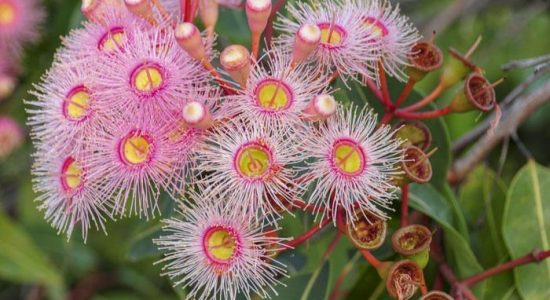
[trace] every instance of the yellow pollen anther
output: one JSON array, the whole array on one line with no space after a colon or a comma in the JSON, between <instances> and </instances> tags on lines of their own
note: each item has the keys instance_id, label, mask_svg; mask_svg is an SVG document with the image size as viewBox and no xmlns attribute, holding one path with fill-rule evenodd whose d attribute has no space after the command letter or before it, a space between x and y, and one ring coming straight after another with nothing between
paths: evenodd
<instances>
[{"instance_id":1,"label":"yellow pollen anther","mask_svg":"<svg viewBox=\"0 0 550 300\"><path fill-rule=\"evenodd\" d=\"M0 25L9 25L15 20L16 14L15 8L9 3L0 3Z\"/></svg>"},{"instance_id":2,"label":"yellow pollen anther","mask_svg":"<svg viewBox=\"0 0 550 300\"><path fill-rule=\"evenodd\" d=\"M64 112L66 117L71 120L80 120L87 116L89 110L90 96L88 90L84 87L79 87L70 92L64 103Z\"/></svg>"},{"instance_id":3,"label":"yellow pollen anther","mask_svg":"<svg viewBox=\"0 0 550 300\"><path fill-rule=\"evenodd\" d=\"M73 191L79 187L80 187L83 181L82 178L82 169L79 163L72 158L68 158L65 162L62 170L61 177L62 185L66 191Z\"/></svg>"},{"instance_id":4,"label":"yellow pollen anther","mask_svg":"<svg viewBox=\"0 0 550 300\"><path fill-rule=\"evenodd\" d=\"M269 170L272 164L271 158L271 154L267 148L259 144L253 143L241 148L237 154L236 160L237 166L236 166L238 171L242 176L253 179L261 177L266 174Z\"/></svg>"},{"instance_id":5,"label":"yellow pollen anther","mask_svg":"<svg viewBox=\"0 0 550 300\"><path fill-rule=\"evenodd\" d=\"M346 175L356 175L363 171L365 166L365 156L360 146L353 142L349 141L340 141L335 144L333 151L333 162L335 167L342 173Z\"/></svg>"},{"instance_id":6,"label":"yellow pollen anther","mask_svg":"<svg viewBox=\"0 0 550 300\"><path fill-rule=\"evenodd\" d=\"M126 40L126 36L124 30L121 28L113 28L103 37L100 43L100 50L107 52L112 52L118 49L124 44Z\"/></svg>"},{"instance_id":7,"label":"yellow pollen anther","mask_svg":"<svg viewBox=\"0 0 550 300\"><path fill-rule=\"evenodd\" d=\"M152 153L152 146L148 139L144 136L140 135L130 135L129 137L125 138L121 144L121 153L122 157L126 163L133 165L139 165L144 163L148 161Z\"/></svg>"},{"instance_id":8,"label":"yellow pollen anther","mask_svg":"<svg viewBox=\"0 0 550 300\"><path fill-rule=\"evenodd\" d=\"M374 18L366 18L364 22L365 26L370 28L369 36L373 38L380 38L385 37L388 33L387 29L384 26L380 21Z\"/></svg>"},{"instance_id":9,"label":"yellow pollen anther","mask_svg":"<svg viewBox=\"0 0 550 300\"><path fill-rule=\"evenodd\" d=\"M325 23L317 25L320 29L321 33L321 37L320 42L323 45L332 47L336 47L341 45L344 41L345 35L345 31L339 26L335 24Z\"/></svg>"},{"instance_id":10,"label":"yellow pollen anther","mask_svg":"<svg viewBox=\"0 0 550 300\"><path fill-rule=\"evenodd\" d=\"M218 262L227 262L231 260L237 252L237 242L236 238L233 233L225 229L221 228L217 228L208 233L207 234L204 241L204 247L210 257L214 259Z\"/></svg>"},{"instance_id":11,"label":"yellow pollen anther","mask_svg":"<svg viewBox=\"0 0 550 300\"><path fill-rule=\"evenodd\" d=\"M260 84L256 90L256 98L258 103L261 108L267 109L271 111L279 111L287 108L291 104L292 98L291 93L286 85L279 81L272 80L266 81Z\"/></svg>"},{"instance_id":12,"label":"yellow pollen anther","mask_svg":"<svg viewBox=\"0 0 550 300\"><path fill-rule=\"evenodd\" d=\"M134 86L138 91L143 92L151 92L157 90L162 84L164 80L163 75L161 71L158 67L150 65L143 65L137 69L134 73L133 78L133 82Z\"/></svg>"}]
</instances>

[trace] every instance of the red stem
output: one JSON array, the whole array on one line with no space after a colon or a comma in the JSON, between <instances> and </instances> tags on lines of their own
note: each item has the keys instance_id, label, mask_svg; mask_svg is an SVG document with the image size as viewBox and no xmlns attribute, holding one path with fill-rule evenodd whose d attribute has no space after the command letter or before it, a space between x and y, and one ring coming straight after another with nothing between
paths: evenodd
<instances>
[{"instance_id":1,"label":"red stem","mask_svg":"<svg viewBox=\"0 0 550 300\"><path fill-rule=\"evenodd\" d=\"M376 97L384 106L385 109L386 107L386 105L383 98L382 94L380 90L376 84L373 80L365 76L367 86L368 86L371 91Z\"/></svg>"},{"instance_id":2,"label":"red stem","mask_svg":"<svg viewBox=\"0 0 550 300\"><path fill-rule=\"evenodd\" d=\"M342 234L341 232L337 232L335 236L328 246L324 254L324 257L326 258L330 257L329 256L334 250L340 240L342 236Z\"/></svg>"},{"instance_id":3,"label":"red stem","mask_svg":"<svg viewBox=\"0 0 550 300\"><path fill-rule=\"evenodd\" d=\"M395 112L395 116L405 119L415 119L420 120L431 119L441 117L446 115L452 112L451 107L447 106L447 107L440 109L431 111L423 112L414 112L403 110L398 110Z\"/></svg>"},{"instance_id":4,"label":"red stem","mask_svg":"<svg viewBox=\"0 0 550 300\"><path fill-rule=\"evenodd\" d=\"M474 275L462 280L461 284L468 286L472 286L488 278L497 274L522 265L537 262L537 263L542 261L550 256L550 250L543 251L535 250L529 254L511 261L502 264Z\"/></svg>"},{"instance_id":5,"label":"red stem","mask_svg":"<svg viewBox=\"0 0 550 300\"><path fill-rule=\"evenodd\" d=\"M436 88L427 96L416 103L402 109L404 111L411 112L422 108L437 99L441 93L446 89L441 81Z\"/></svg>"},{"instance_id":6,"label":"red stem","mask_svg":"<svg viewBox=\"0 0 550 300\"><path fill-rule=\"evenodd\" d=\"M391 99L387 82L387 80L384 68L381 61L379 61L378 64L378 70L380 81L381 87L381 91L384 104L387 111L391 111L393 106Z\"/></svg>"},{"instance_id":7,"label":"red stem","mask_svg":"<svg viewBox=\"0 0 550 300\"><path fill-rule=\"evenodd\" d=\"M271 50L271 46L274 28L273 30L273 23L278 11L282 8L286 1L287 0L278 0L274 5L270 16L268 20L267 26L265 31L266 45L267 49Z\"/></svg>"},{"instance_id":8,"label":"red stem","mask_svg":"<svg viewBox=\"0 0 550 300\"><path fill-rule=\"evenodd\" d=\"M329 297L329 300L337 300L339 295L339 291L341 286L353 268L344 268L338 277L336 281L335 286Z\"/></svg>"},{"instance_id":9,"label":"red stem","mask_svg":"<svg viewBox=\"0 0 550 300\"><path fill-rule=\"evenodd\" d=\"M395 107L399 107L407 98L413 89L416 82L414 79L410 78L409 79L406 84L400 95L396 101L395 103Z\"/></svg>"},{"instance_id":10,"label":"red stem","mask_svg":"<svg viewBox=\"0 0 550 300\"><path fill-rule=\"evenodd\" d=\"M378 269L382 266L382 262L375 257L370 253L370 251L363 249L359 249L363 256L374 268Z\"/></svg>"},{"instance_id":11,"label":"red stem","mask_svg":"<svg viewBox=\"0 0 550 300\"><path fill-rule=\"evenodd\" d=\"M296 237L292 240L287 243L288 248L283 250L288 250L288 249L297 247L298 246L312 237L318 232L331 222L331 218L325 218L320 224L316 225L315 225L309 230L300 236Z\"/></svg>"},{"instance_id":12,"label":"red stem","mask_svg":"<svg viewBox=\"0 0 550 300\"><path fill-rule=\"evenodd\" d=\"M409 188L408 184L403 186L402 191L401 216L401 227L405 227L407 225L408 219L408 196Z\"/></svg>"},{"instance_id":13,"label":"red stem","mask_svg":"<svg viewBox=\"0 0 550 300\"><path fill-rule=\"evenodd\" d=\"M297 208L315 213L322 212L326 211L325 210L325 209L321 207L317 207L313 205L307 204L306 203L301 201L302 200L299 200L292 204Z\"/></svg>"}]
</instances>

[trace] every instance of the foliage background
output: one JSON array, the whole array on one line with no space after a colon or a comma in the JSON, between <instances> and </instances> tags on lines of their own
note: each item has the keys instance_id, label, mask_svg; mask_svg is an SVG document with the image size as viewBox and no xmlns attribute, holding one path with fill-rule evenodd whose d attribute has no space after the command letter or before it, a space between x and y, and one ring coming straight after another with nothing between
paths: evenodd
<instances>
[{"instance_id":1,"label":"foliage background","mask_svg":"<svg viewBox=\"0 0 550 300\"><path fill-rule=\"evenodd\" d=\"M19 151L0 163L0 299L30 299L71 297L75 299L175 299L184 295L183 291L173 289L167 279L160 276L162 266L153 264L160 256L149 240L158 235L159 225L158 219L148 222L133 218L108 224L108 237L100 232L91 232L87 244L83 244L77 232L70 241L59 235L43 220L43 214L36 209L30 174L32 145L28 141ZM459 276L466 276L528 252L534 247L543 248L543 241L535 237L550 233L550 210L549 171L543 167L550 164L549 138L550 108L548 104L531 116L518 132L518 137L539 165L532 163L521 169L527 162L526 155L512 141L506 162L501 166L498 161L499 151L495 150L482 167L476 169L462 186L454 190L443 182L450 158L449 143L476 125L484 117L477 113L462 114L429 123L435 135L435 143L441 149L434 159L435 176L432 185L412 187L412 206L435 219L443 231L449 263ZM446 27L437 33L436 41L443 50L450 46L465 51L478 35L483 35L483 42L472 58L485 69L487 77L493 81L505 75L507 80L496 89L499 100L528 76L532 70L516 70L505 74L500 70L501 65L514 59L538 56L550 52L550 14L548 1L401 0L402 9L420 29L429 34L435 22ZM329 230L296 251L287 252L279 258L288 264L292 278L285 281L287 288L279 288L279 299L325 299L343 267L353 268L343 288L349 292L347 299L382 299L387 297L375 272L354 252L347 241L341 243L327 262L322 262L321 257L334 232ZM0 114L9 114L24 124L26 116L22 100L28 96L27 92L50 65L54 51L60 44L60 37L81 23L80 2L75 0L45 0L48 18L43 27L43 37L40 43L27 49L19 86L14 95L0 104ZM550 267L545 263L505 273L476 286L475 291L479 299L550 299ZM221 48L233 42L249 45L249 35L243 11L223 9L218 27ZM300 215L296 218L285 218L285 235L298 235L310 226L312 217ZM374 99L356 85L350 90L343 88L338 94L341 101L370 102ZM419 95L428 91L436 84L437 76L432 75L418 87ZM391 247L387 244L375 253L380 259L391 259ZM163 217L170 216L174 204L167 197L163 201ZM537 178L542 197L536 206L533 178ZM426 271L430 278L434 271L433 261ZM391 93L400 93L397 85ZM543 222L534 217L543 214ZM397 228L397 221L392 221L392 228ZM442 17L444 11L452 15ZM460 3L466 6L458 10Z\"/></svg>"}]
</instances>

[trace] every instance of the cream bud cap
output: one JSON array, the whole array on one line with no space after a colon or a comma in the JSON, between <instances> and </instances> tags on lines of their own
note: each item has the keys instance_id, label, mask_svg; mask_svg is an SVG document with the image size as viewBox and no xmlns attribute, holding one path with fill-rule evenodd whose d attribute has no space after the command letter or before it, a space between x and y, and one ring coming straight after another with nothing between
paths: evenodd
<instances>
[{"instance_id":1,"label":"cream bud cap","mask_svg":"<svg viewBox=\"0 0 550 300\"><path fill-rule=\"evenodd\" d=\"M305 24L300 28L296 34L294 47L293 52L293 59L292 63L295 65L298 64L307 58L317 47L320 41L321 37L321 30L317 25L313 24Z\"/></svg>"},{"instance_id":2,"label":"cream bud cap","mask_svg":"<svg viewBox=\"0 0 550 300\"><path fill-rule=\"evenodd\" d=\"M271 13L272 7L271 0L247 0L245 9L250 30L254 34L259 34L263 32L267 26L267 22Z\"/></svg>"},{"instance_id":3,"label":"cream bud cap","mask_svg":"<svg viewBox=\"0 0 550 300\"><path fill-rule=\"evenodd\" d=\"M152 11L150 1L146 0L124 0L124 2L128 10L134 14L141 17L147 18L152 15Z\"/></svg>"},{"instance_id":4,"label":"cream bud cap","mask_svg":"<svg viewBox=\"0 0 550 300\"><path fill-rule=\"evenodd\" d=\"M203 104L195 101L188 102L183 108L182 115L184 122L191 127L201 129L207 129L213 126L213 121L207 107Z\"/></svg>"},{"instance_id":5,"label":"cream bud cap","mask_svg":"<svg viewBox=\"0 0 550 300\"><path fill-rule=\"evenodd\" d=\"M335 114L337 109L338 105L336 101L333 96L326 94L322 94L314 97L310 102L304 111L306 118L312 121L319 121L328 119L331 116Z\"/></svg>"},{"instance_id":6,"label":"cream bud cap","mask_svg":"<svg viewBox=\"0 0 550 300\"><path fill-rule=\"evenodd\" d=\"M206 58L206 53L199 30L194 24L187 22L182 22L177 25L175 29L175 36L177 41L181 48L185 50L189 55L195 59L200 61Z\"/></svg>"},{"instance_id":7,"label":"cream bud cap","mask_svg":"<svg viewBox=\"0 0 550 300\"><path fill-rule=\"evenodd\" d=\"M249 76L250 70L250 53L246 47L239 45L232 45L225 48L222 52L220 56L220 63L226 72L236 81L243 87L245 86Z\"/></svg>"}]
</instances>

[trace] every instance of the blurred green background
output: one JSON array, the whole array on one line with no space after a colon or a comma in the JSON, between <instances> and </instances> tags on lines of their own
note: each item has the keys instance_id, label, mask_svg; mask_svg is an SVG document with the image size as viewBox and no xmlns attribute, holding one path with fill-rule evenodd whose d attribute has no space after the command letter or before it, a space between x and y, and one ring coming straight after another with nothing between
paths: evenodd
<instances>
[{"instance_id":1,"label":"blurred green background","mask_svg":"<svg viewBox=\"0 0 550 300\"><path fill-rule=\"evenodd\" d=\"M32 146L28 139L23 147L4 161L0 161L0 299L40 299L44 298L101 299L176 299L184 293L174 290L167 279L160 276L162 266L153 264L160 256L149 240L158 235L159 219L148 222L134 218L122 220L108 225L108 236L91 230L87 243L83 243L77 231L68 242L65 236L59 235L43 220L43 214L36 209L30 174ZM483 35L483 42L473 56L474 61L485 68L487 77L493 81L506 76L506 81L496 89L500 100L531 73L532 69L515 70L503 73L500 66L515 59L539 56L550 53L550 14L548 1L517 1L511 0L495 1L409 0L400 1L403 13L408 15L421 31L430 35L433 29L437 30L436 42L443 50L451 46L465 52L478 35ZM11 115L23 124L26 118L23 100L28 97L27 92L51 64L53 54L60 43L60 37L79 25L82 20L79 0L55 1L43 1L49 16L42 28L41 42L27 48L20 82L13 96L0 103L0 115ZM354 268L343 289L350 291L348 299L376 299L385 297L375 273L351 251L347 243L341 243L331 260L337 260L329 273L325 263L308 299L322 299L326 294L317 294L319 289L327 285L326 280L334 281L334 266L341 268L348 263ZM276 299L298 299L317 268L321 255L331 236L325 234L312 246L307 246L302 253L296 251L280 258L289 264L289 272L296 275L288 282L288 289L280 288L281 295ZM550 165L550 152L548 148L550 137L550 105L538 110L519 130L518 137L541 165ZM248 31L243 11L222 9L218 28L220 47L233 43L249 44ZM451 139L456 139L482 120L483 116L475 112L445 118ZM499 184L508 185L516 173L526 162L526 158L513 142ZM305 217L284 221L293 226L288 234L301 232L312 221ZM433 75L419 86L419 93L427 92L436 84L437 76ZM168 199L163 199L164 217L171 215L174 204ZM489 167L497 169L498 149L487 160ZM469 219L468 210L476 207L462 202L461 209L465 211L467 222L475 222L475 218ZM471 187L458 193L475 193L484 187ZM389 256L388 245L376 254L383 258ZM476 256L480 255L472 237L472 247ZM483 170L477 170L479 176L485 174Z\"/></svg>"}]
</instances>

